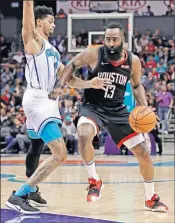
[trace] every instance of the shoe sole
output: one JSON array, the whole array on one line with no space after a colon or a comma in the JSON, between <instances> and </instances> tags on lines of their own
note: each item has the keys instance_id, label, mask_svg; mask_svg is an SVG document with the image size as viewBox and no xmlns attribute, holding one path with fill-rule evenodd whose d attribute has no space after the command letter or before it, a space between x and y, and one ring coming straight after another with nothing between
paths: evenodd
<instances>
[{"instance_id":1,"label":"shoe sole","mask_svg":"<svg viewBox=\"0 0 175 223\"><path fill-rule=\"evenodd\" d=\"M37 207L46 207L48 205L46 204L42 204L37 202L33 200L28 200L30 205Z\"/></svg>"},{"instance_id":2,"label":"shoe sole","mask_svg":"<svg viewBox=\"0 0 175 223\"><path fill-rule=\"evenodd\" d=\"M166 209L162 206L163 207L159 207L159 209L152 209L145 206L145 210L155 212L160 212L167 213L168 211L169 210L164 210Z\"/></svg>"},{"instance_id":3,"label":"shoe sole","mask_svg":"<svg viewBox=\"0 0 175 223\"><path fill-rule=\"evenodd\" d=\"M86 202L91 203L98 201L101 197L101 194L104 187L104 184L102 184L99 195L98 197L94 196L92 196L94 200L88 201Z\"/></svg>"},{"instance_id":4,"label":"shoe sole","mask_svg":"<svg viewBox=\"0 0 175 223\"><path fill-rule=\"evenodd\" d=\"M19 205L14 205L7 201L5 204L7 207L20 213L29 215L32 214L30 215L40 214L40 211L31 212L23 210Z\"/></svg>"}]
</instances>

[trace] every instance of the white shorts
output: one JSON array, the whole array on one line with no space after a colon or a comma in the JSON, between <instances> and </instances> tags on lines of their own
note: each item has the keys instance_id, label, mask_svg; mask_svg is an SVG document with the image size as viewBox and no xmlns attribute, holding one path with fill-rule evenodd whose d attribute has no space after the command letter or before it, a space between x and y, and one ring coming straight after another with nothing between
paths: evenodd
<instances>
[{"instance_id":1,"label":"white shorts","mask_svg":"<svg viewBox=\"0 0 175 223\"><path fill-rule=\"evenodd\" d=\"M131 134L130 136L132 137L125 137L122 144L126 146L129 149L131 149L142 142L146 140L145 139L143 135L141 134L135 134L137 135ZM77 129L81 124L91 124L94 128L95 132L94 137L98 132L97 125L92 120L87 118L88 117L82 116L81 116L78 121L77 125Z\"/></svg>"},{"instance_id":2,"label":"white shorts","mask_svg":"<svg viewBox=\"0 0 175 223\"><path fill-rule=\"evenodd\" d=\"M27 89L25 93L24 93L22 105L27 119L26 123L28 131L29 130L33 130L38 134L36 135L40 135L44 127L47 123L52 121L58 123L62 124L62 122L60 116L58 105L58 100L55 101L48 98L48 92L44 90L38 89Z\"/></svg>"}]
</instances>

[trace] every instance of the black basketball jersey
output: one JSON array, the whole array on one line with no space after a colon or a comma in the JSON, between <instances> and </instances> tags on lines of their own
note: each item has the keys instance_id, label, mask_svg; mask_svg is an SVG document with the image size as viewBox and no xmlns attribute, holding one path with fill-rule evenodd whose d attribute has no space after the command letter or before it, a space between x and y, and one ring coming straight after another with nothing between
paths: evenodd
<instances>
[{"instance_id":1,"label":"black basketball jersey","mask_svg":"<svg viewBox=\"0 0 175 223\"><path fill-rule=\"evenodd\" d=\"M103 46L98 49L98 60L96 68L92 71L89 68L88 75L88 80L90 80L95 77L103 78L108 79L112 84L106 87L106 91L99 89L85 89L84 94L84 103L88 103L92 104L109 108L113 108L119 106L123 103L124 97L125 92L127 83L130 79L132 70L132 54L131 52L126 50L125 53L125 59L119 63L113 64L106 59L104 51L104 46Z\"/></svg>"}]
</instances>

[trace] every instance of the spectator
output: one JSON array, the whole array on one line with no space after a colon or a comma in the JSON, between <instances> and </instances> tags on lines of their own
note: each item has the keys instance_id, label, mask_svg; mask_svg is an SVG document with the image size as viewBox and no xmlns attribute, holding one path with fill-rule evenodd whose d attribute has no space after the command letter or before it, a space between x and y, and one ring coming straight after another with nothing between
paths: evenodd
<instances>
[{"instance_id":1,"label":"spectator","mask_svg":"<svg viewBox=\"0 0 175 223\"><path fill-rule=\"evenodd\" d=\"M17 62L18 63L22 63L22 58L23 60L24 56L23 52L19 51L18 51L16 55L13 56L13 60Z\"/></svg>"},{"instance_id":2,"label":"spectator","mask_svg":"<svg viewBox=\"0 0 175 223\"><path fill-rule=\"evenodd\" d=\"M80 33L77 37L77 39L79 39L78 43L80 44L81 42L81 46L87 46L88 42L88 34L83 27L82 29L81 27Z\"/></svg>"},{"instance_id":3,"label":"spectator","mask_svg":"<svg viewBox=\"0 0 175 223\"><path fill-rule=\"evenodd\" d=\"M16 135L20 133L21 128L22 124L21 123L18 119L14 118L12 118L11 122L13 123L10 126L10 134L6 135L5 138L6 144L7 146L3 149L0 151L3 153L13 153L13 151L16 147L18 144L16 139Z\"/></svg>"},{"instance_id":4,"label":"spectator","mask_svg":"<svg viewBox=\"0 0 175 223\"><path fill-rule=\"evenodd\" d=\"M1 125L3 125L4 121L6 121L8 117L7 118L7 114L5 108L1 108Z\"/></svg>"},{"instance_id":5,"label":"spectator","mask_svg":"<svg viewBox=\"0 0 175 223\"><path fill-rule=\"evenodd\" d=\"M153 52L154 54L155 49L155 45L154 45L152 40L150 40L148 44L148 52L152 54Z\"/></svg>"},{"instance_id":6,"label":"spectator","mask_svg":"<svg viewBox=\"0 0 175 223\"><path fill-rule=\"evenodd\" d=\"M153 56L151 55L150 54L148 62L146 62L145 67L148 68L153 69L151 68L156 68L157 66L156 62L154 60Z\"/></svg>"},{"instance_id":7,"label":"spectator","mask_svg":"<svg viewBox=\"0 0 175 223\"><path fill-rule=\"evenodd\" d=\"M171 5L168 5L167 8L166 14L164 15L168 16L172 16L174 11L171 7Z\"/></svg>"},{"instance_id":8,"label":"spectator","mask_svg":"<svg viewBox=\"0 0 175 223\"><path fill-rule=\"evenodd\" d=\"M149 72L148 75L148 79L146 79L144 83L143 83L147 91L153 88L154 84L155 84L156 80L152 74L152 72Z\"/></svg>"},{"instance_id":9,"label":"spectator","mask_svg":"<svg viewBox=\"0 0 175 223\"><path fill-rule=\"evenodd\" d=\"M161 62L157 64L157 72L160 74L161 78L166 71L166 66L163 62L162 60Z\"/></svg>"},{"instance_id":10,"label":"spectator","mask_svg":"<svg viewBox=\"0 0 175 223\"><path fill-rule=\"evenodd\" d=\"M9 48L7 43L5 39L2 34L0 34L0 38L1 50L1 57L0 62L3 62L3 60L7 60L8 56L8 52Z\"/></svg>"},{"instance_id":11,"label":"spectator","mask_svg":"<svg viewBox=\"0 0 175 223\"><path fill-rule=\"evenodd\" d=\"M162 129L166 135L168 132L168 125L167 118L168 110L172 108L173 104L173 97L171 93L167 91L166 86L162 86L161 91L158 95L156 101L157 99L158 105L159 103L158 109L158 113L161 120L165 122L163 122L164 126L163 124L163 129Z\"/></svg>"},{"instance_id":12,"label":"spectator","mask_svg":"<svg viewBox=\"0 0 175 223\"><path fill-rule=\"evenodd\" d=\"M56 18L66 18L67 16L65 12L64 13L64 9L60 8L60 10L59 11L55 17Z\"/></svg>"},{"instance_id":13,"label":"spectator","mask_svg":"<svg viewBox=\"0 0 175 223\"><path fill-rule=\"evenodd\" d=\"M78 153L78 138L77 131L72 121L70 116L66 116L64 120L62 128L63 130L63 135L65 139L67 148L69 153L70 154L74 154L74 152Z\"/></svg>"},{"instance_id":14,"label":"spectator","mask_svg":"<svg viewBox=\"0 0 175 223\"><path fill-rule=\"evenodd\" d=\"M147 6L147 11L142 13L143 16L154 16L154 14L151 10L151 6Z\"/></svg>"},{"instance_id":15,"label":"spectator","mask_svg":"<svg viewBox=\"0 0 175 223\"><path fill-rule=\"evenodd\" d=\"M140 39L141 46L143 47L147 46L149 42L147 37L145 36L147 35L142 35L142 37Z\"/></svg>"},{"instance_id":16,"label":"spectator","mask_svg":"<svg viewBox=\"0 0 175 223\"><path fill-rule=\"evenodd\" d=\"M17 134L16 137L17 142L19 146L19 148L22 153L26 153L27 151L27 145L29 146L31 142L27 134L27 132L26 123L24 123L21 128L21 133Z\"/></svg>"}]
</instances>

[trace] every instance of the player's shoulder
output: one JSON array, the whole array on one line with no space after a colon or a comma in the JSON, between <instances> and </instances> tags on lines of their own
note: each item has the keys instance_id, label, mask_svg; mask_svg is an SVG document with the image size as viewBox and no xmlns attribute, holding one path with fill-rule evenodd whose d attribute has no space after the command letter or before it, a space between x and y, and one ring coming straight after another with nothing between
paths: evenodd
<instances>
[{"instance_id":1,"label":"player's shoulder","mask_svg":"<svg viewBox=\"0 0 175 223\"><path fill-rule=\"evenodd\" d=\"M140 58L132 52L131 51L132 60L132 64L135 64L140 63Z\"/></svg>"},{"instance_id":2,"label":"player's shoulder","mask_svg":"<svg viewBox=\"0 0 175 223\"><path fill-rule=\"evenodd\" d=\"M90 61L96 60L97 57L98 59L98 49L96 48L86 48L86 49L81 52L82 53L77 54L75 58L81 58L83 60L85 57L87 62L87 60Z\"/></svg>"}]
</instances>

